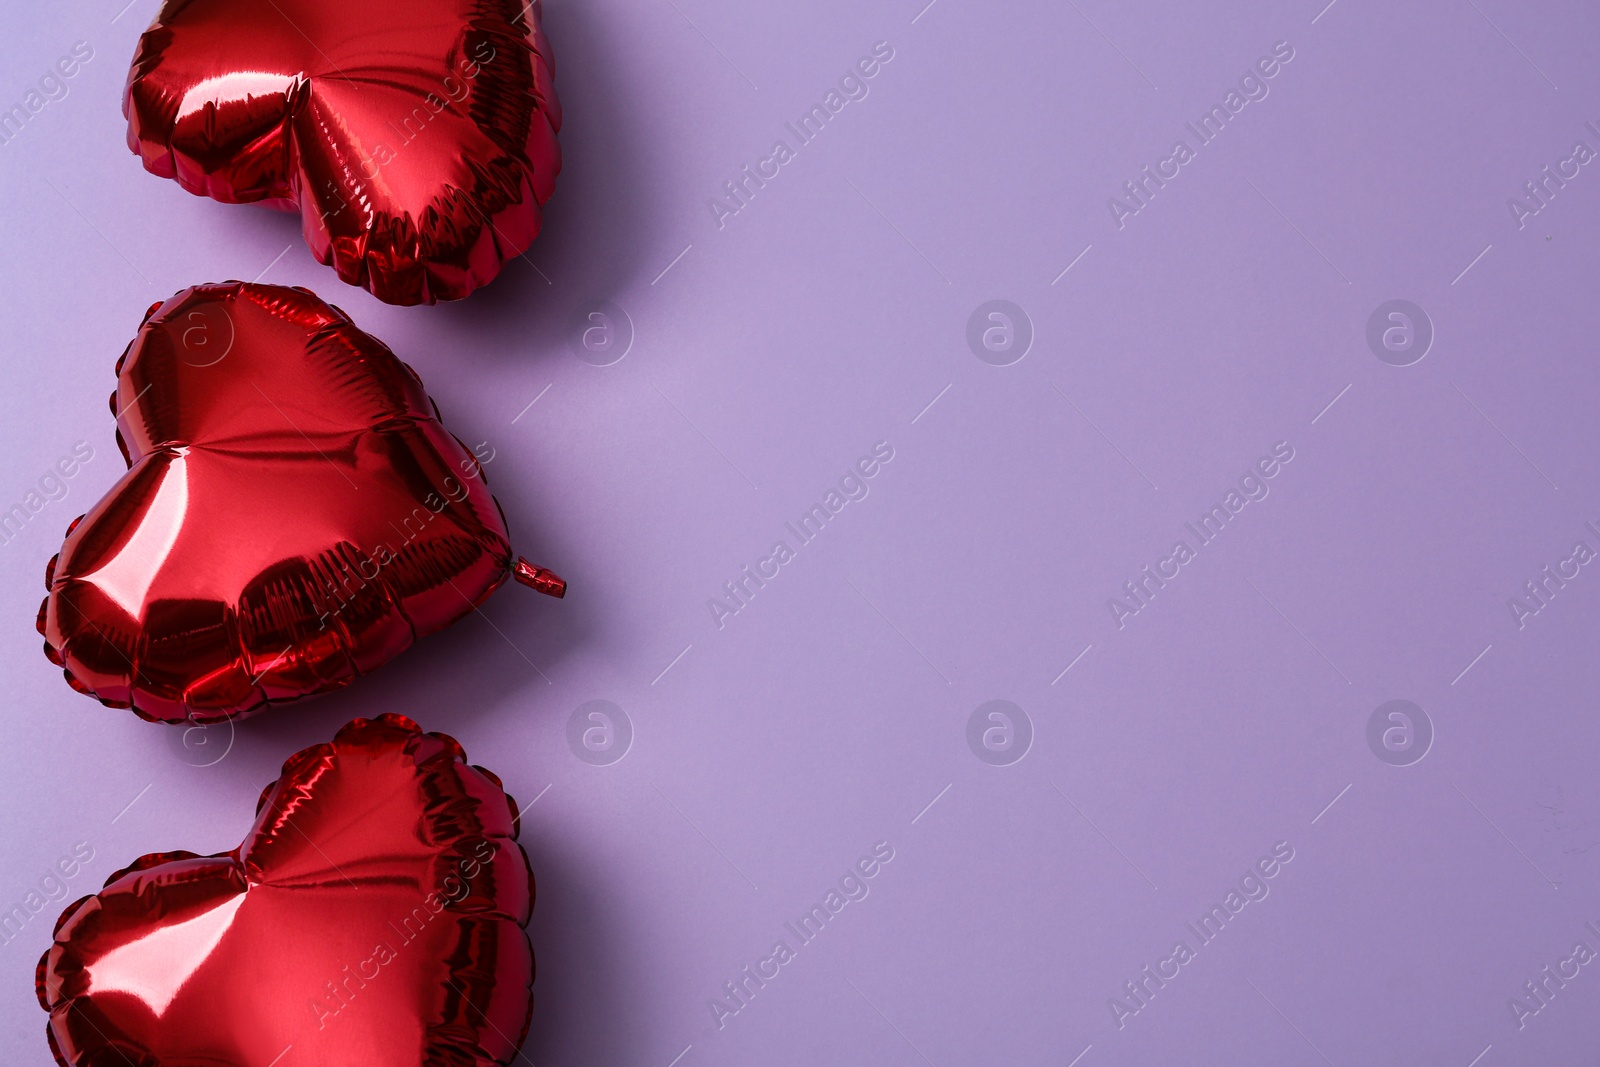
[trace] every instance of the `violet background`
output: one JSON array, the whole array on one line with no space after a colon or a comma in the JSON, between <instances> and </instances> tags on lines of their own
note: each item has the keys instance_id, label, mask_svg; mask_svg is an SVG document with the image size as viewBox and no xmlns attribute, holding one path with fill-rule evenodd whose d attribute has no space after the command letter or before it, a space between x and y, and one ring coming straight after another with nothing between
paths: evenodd
<instances>
[{"instance_id":1,"label":"violet background","mask_svg":"<svg viewBox=\"0 0 1600 1067\"><path fill-rule=\"evenodd\" d=\"M1600 922L1598 578L1584 570L1520 631L1506 601L1600 520L1596 435L1600 174L1590 165L1519 232L1505 202L1600 122L1595 8L1575 0L976 3L960 0L745 5L725 0L550 0L566 164L540 240L491 287L454 306L386 308L309 259L292 217L207 202L146 174L124 146L119 89L154 0L16 7L0 47L7 107L80 38L96 57L1 153L6 507L81 438L97 456L0 556L0 665L10 708L0 781L1 904L10 908L78 840L96 850L71 897L148 850L232 848L282 759L353 717L397 710L455 736L526 804L523 838L538 877L536 1017L525 1056L534 1064L1444 1064L1578 1064L1600 1056L1600 968L1588 967L1520 1031L1506 1001ZM187 285L262 273L332 299L418 369L455 433L496 448L488 473L523 553L571 581L560 604L516 588L348 691L243 723L221 763L191 767L163 731L71 693L41 654L33 617L60 533L121 471L106 407L114 363L148 305ZM1271 488L1121 631L1105 604L1279 440L1296 451ZM1120 231L1105 203L1281 39L1296 52L1269 89ZM741 614L717 629L706 604L879 439L896 458ZM707 1004L880 839L897 854L870 886L719 1032ZM1219 937L1119 1031L1107 1004L1280 839L1296 857ZM706 204L880 40L896 58L723 230ZM49 1064L31 980L59 904L0 949L0 1037L10 1063ZM1424 360L1394 368L1367 349L1367 316L1394 297L1418 302L1437 331ZM1020 304L1037 334L1025 359L995 368L967 349L968 315L994 297ZM1395 697L1425 708L1437 737L1420 763L1390 767L1367 747L1368 716ZM991 767L967 749L968 715L996 697L1023 707L1036 735L1020 763ZM636 735L621 762L592 767L568 748L568 717L592 698L624 708ZM637 334L626 358L601 368L573 356L571 322L605 300L625 310Z\"/></svg>"}]
</instances>

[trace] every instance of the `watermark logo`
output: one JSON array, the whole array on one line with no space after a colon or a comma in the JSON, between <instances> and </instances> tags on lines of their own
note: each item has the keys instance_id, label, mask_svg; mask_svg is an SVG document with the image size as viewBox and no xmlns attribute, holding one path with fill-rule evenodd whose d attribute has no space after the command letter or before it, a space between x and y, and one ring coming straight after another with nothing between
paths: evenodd
<instances>
[{"instance_id":1,"label":"watermark logo","mask_svg":"<svg viewBox=\"0 0 1600 1067\"><path fill-rule=\"evenodd\" d=\"M232 319L222 305L212 303L187 311L178 325L180 331L179 357L188 365L201 368L215 365L228 355L235 341L236 333Z\"/></svg>"},{"instance_id":2,"label":"watermark logo","mask_svg":"<svg viewBox=\"0 0 1600 1067\"><path fill-rule=\"evenodd\" d=\"M631 748L633 737L633 726L626 712L614 702L602 699L595 699L582 704L572 712L567 724L567 737L570 749L581 761L596 766L608 766L621 760Z\"/></svg>"},{"instance_id":3,"label":"watermark logo","mask_svg":"<svg viewBox=\"0 0 1600 1067\"><path fill-rule=\"evenodd\" d=\"M595 305L579 308L569 320L567 334L570 349L577 358L593 366L610 366L624 358L631 349L635 335L633 323L627 313L619 306L609 301L604 301Z\"/></svg>"},{"instance_id":4,"label":"watermark logo","mask_svg":"<svg viewBox=\"0 0 1600 1067\"><path fill-rule=\"evenodd\" d=\"M1029 716L1019 705L1007 700L997 699L986 702L973 711L968 720L966 734L968 746L978 759L993 766L1009 766L1021 760L1030 750L1034 735L1033 725Z\"/></svg>"},{"instance_id":5,"label":"watermark logo","mask_svg":"<svg viewBox=\"0 0 1600 1067\"><path fill-rule=\"evenodd\" d=\"M166 731L169 748L178 759L193 767L201 768L213 766L222 761L231 751L235 738L234 719L230 716L220 722L205 724L198 723L191 719Z\"/></svg>"},{"instance_id":6,"label":"watermark logo","mask_svg":"<svg viewBox=\"0 0 1600 1067\"><path fill-rule=\"evenodd\" d=\"M1419 762L1430 750L1434 735L1431 719L1420 706L1410 700L1396 699L1380 705L1369 717L1366 730L1367 744L1379 759L1392 766L1408 766Z\"/></svg>"},{"instance_id":7,"label":"watermark logo","mask_svg":"<svg viewBox=\"0 0 1600 1067\"><path fill-rule=\"evenodd\" d=\"M967 323L966 336L969 349L982 361L992 366L1002 367L1013 365L1026 356L1031 347L1034 337L1033 325L1027 313L1018 305L1008 300L994 299L981 305L973 311Z\"/></svg>"},{"instance_id":8,"label":"watermark logo","mask_svg":"<svg viewBox=\"0 0 1600 1067\"><path fill-rule=\"evenodd\" d=\"M1420 306L1408 300L1396 299L1385 302L1373 311L1367 322L1366 335L1369 348L1380 360L1392 366L1403 367L1417 363L1428 354L1434 339L1434 328L1430 317Z\"/></svg>"}]
</instances>

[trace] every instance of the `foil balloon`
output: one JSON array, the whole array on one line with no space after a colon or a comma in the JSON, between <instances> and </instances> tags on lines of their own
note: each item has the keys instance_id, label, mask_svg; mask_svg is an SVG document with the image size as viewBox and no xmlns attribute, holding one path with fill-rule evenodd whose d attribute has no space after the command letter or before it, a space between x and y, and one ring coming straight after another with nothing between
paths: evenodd
<instances>
[{"instance_id":1,"label":"foil balloon","mask_svg":"<svg viewBox=\"0 0 1600 1067\"><path fill-rule=\"evenodd\" d=\"M46 569L47 595L37 619L47 655L75 689L153 721L209 723L342 686L478 607L508 576L556 597L566 590L561 579L512 556L503 514L485 484L481 460L493 459L487 444L472 451L445 429L415 372L338 311L305 290L237 282L193 287L154 307L120 361L111 405L128 470L94 509L71 524L63 548Z\"/></svg>"},{"instance_id":2,"label":"foil balloon","mask_svg":"<svg viewBox=\"0 0 1600 1067\"><path fill-rule=\"evenodd\" d=\"M62 1067L271 1067L408 1067L504 1065L518 1055L532 1015L533 954L525 931L533 903L533 877L518 838L517 809L493 773L467 764L460 744L397 715L351 721L333 740L293 755L261 796L254 822L239 848L214 856L174 851L143 856L65 910L35 976L51 1049Z\"/></svg>"},{"instance_id":3,"label":"foil balloon","mask_svg":"<svg viewBox=\"0 0 1600 1067\"><path fill-rule=\"evenodd\" d=\"M151 173L174 179L191 192L228 203L263 202L299 212L305 241L319 260L389 304L414 304L461 298L496 277L504 261L525 251L535 238L561 162L556 136L560 123L549 44L541 28L538 0L166 0L136 50L123 101L130 146Z\"/></svg>"}]
</instances>

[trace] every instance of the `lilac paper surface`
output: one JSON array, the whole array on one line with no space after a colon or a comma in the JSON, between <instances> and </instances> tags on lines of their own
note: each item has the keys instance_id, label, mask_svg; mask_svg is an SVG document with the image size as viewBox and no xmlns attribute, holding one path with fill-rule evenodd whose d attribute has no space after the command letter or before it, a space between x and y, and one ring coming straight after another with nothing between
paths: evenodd
<instances>
[{"instance_id":1,"label":"lilac paper surface","mask_svg":"<svg viewBox=\"0 0 1600 1067\"><path fill-rule=\"evenodd\" d=\"M83 440L95 457L0 548L8 724L0 796L4 907L24 907L0 945L0 1038L12 1063L48 1064L32 973L62 902L28 916L26 896L81 841L95 857L63 892L76 898L139 853L232 848L282 759L354 717L396 710L455 736L525 804L523 840L539 880L533 1064L747 1064L1576 1064L1600 1054L1600 971L1573 948L1599 948L1600 792L1596 784L1600 547L1593 344L1600 322L1600 100L1595 10L1579 2L1013 3L741 5L724 0L549 2L567 164L538 244L489 288L454 306L390 309L310 261L292 217L203 201L145 173L124 147L119 87L154 0L19 8L1 47L7 108L81 40L94 58L0 149L5 262L5 507ZM456 434L494 447L488 474L523 553L571 581L564 603L516 589L346 692L249 721L197 753L165 731L71 693L41 654L32 619L60 533L121 471L106 407L115 362L147 306L188 284L256 275L330 298L417 368ZM875 448L891 452L806 542L791 529ZM877 846L872 878L840 881ZM872 78L840 81L879 48Z\"/></svg>"}]
</instances>

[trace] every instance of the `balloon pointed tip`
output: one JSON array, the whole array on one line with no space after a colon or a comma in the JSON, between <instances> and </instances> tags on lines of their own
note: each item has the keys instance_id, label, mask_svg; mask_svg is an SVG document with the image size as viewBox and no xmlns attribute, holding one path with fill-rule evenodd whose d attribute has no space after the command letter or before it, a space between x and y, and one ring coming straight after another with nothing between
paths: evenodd
<instances>
[{"instance_id":1,"label":"balloon pointed tip","mask_svg":"<svg viewBox=\"0 0 1600 1067\"><path fill-rule=\"evenodd\" d=\"M539 592L559 599L565 596L567 583L550 570L530 564L527 560L519 558L516 562L513 572L514 577L518 582Z\"/></svg>"}]
</instances>

